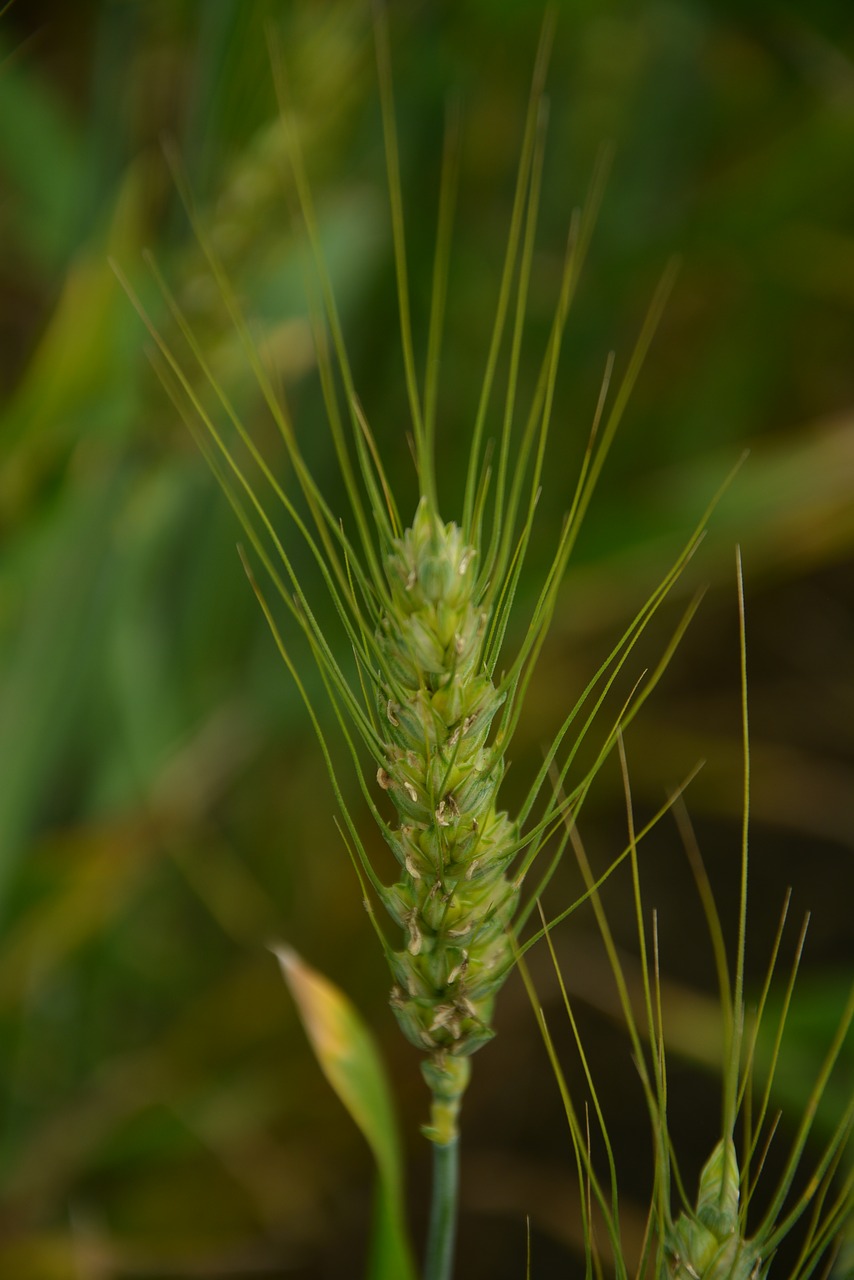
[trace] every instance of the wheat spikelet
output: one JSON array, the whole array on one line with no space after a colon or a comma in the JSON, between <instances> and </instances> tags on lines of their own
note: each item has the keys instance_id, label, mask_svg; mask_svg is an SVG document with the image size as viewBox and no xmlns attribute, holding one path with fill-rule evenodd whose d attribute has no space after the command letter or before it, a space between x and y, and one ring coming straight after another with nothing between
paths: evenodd
<instances>
[{"instance_id":1,"label":"wheat spikelet","mask_svg":"<svg viewBox=\"0 0 854 1280\"><path fill-rule=\"evenodd\" d=\"M762 1272L763 1261L760 1245L742 1236L739 1219L739 1170L734 1145L731 1138L719 1141L701 1172L696 1209L693 1213L682 1213L666 1235L665 1246L669 1276L674 1280L755 1280Z\"/></svg>"}]
</instances>

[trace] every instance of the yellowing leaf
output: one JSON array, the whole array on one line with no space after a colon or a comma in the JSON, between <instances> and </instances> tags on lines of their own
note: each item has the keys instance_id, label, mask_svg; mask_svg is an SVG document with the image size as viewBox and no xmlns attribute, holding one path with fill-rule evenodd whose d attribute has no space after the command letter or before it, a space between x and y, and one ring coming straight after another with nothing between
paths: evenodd
<instances>
[{"instance_id":1,"label":"yellowing leaf","mask_svg":"<svg viewBox=\"0 0 854 1280\"><path fill-rule=\"evenodd\" d=\"M273 949L297 1006L304 1027L325 1076L360 1129L374 1154L379 1174L377 1210L369 1272L370 1280L416 1280L404 1215L403 1176L396 1123L388 1082L373 1038L351 1001L329 980L305 963L293 949L279 945Z\"/></svg>"}]
</instances>

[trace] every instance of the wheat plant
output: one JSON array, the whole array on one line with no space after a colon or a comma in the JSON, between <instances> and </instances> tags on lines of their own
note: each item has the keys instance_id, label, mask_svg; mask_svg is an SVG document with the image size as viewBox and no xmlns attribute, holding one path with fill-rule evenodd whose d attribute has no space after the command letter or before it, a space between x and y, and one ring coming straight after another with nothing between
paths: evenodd
<instances>
[{"instance_id":1,"label":"wheat plant","mask_svg":"<svg viewBox=\"0 0 854 1280\"><path fill-rule=\"evenodd\" d=\"M432 1106L424 1132L434 1148L434 1196L423 1280L449 1280L453 1266L460 1109L474 1054L492 1039L495 997L519 958L547 929L523 941L523 929L566 849L582 857L577 820L594 777L657 682L695 609L690 605L655 669L623 688L627 659L696 548L717 495L668 571L560 722L520 806L511 815L502 806L501 786L529 682L540 654L578 532L667 297L672 273L666 271L615 390L612 357L606 363L584 458L553 553L528 616L518 617L517 590L524 574L544 476L562 340L602 193L605 164L595 173L585 204L572 214L550 328L531 402L519 407L518 380L535 241L547 119L544 89L553 22L546 20L538 50L486 366L457 517L448 521L441 468L437 394L459 148L458 120L449 117L438 211L433 292L423 378L414 352L388 33L379 9L375 31L417 503L407 518L387 478L374 433L354 383L281 56L271 49L292 188L308 251L307 287L317 364L330 431L349 502L347 515L331 507L308 466L285 401L276 391L204 222L197 216L178 162L173 165L195 231L286 449L296 492L279 480L237 413L169 286L150 260L193 368L151 322L126 282L154 338L161 375L232 504L245 533L244 564L286 664L309 709L340 806L341 832L392 976L390 1006L405 1037L420 1050ZM761 1238L743 1240L732 1130L739 1101L741 976L726 1003L733 1025L724 1135L704 1171L696 1208L671 1221L663 1046L647 972L652 1064L643 1074L656 1137L657 1202L642 1270L679 1280L757 1280L782 1228L768 1224ZM394 858L394 878L369 854L339 780L340 765L291 644L300 633L314 657L366 804ZM281 957L343 1097L351 1088L331 1062L340 1051L333 1029L348 1019L324 987L283 950ZM288 538L295 531L304 544L353 657L345 664L321 623L310 581L296 570ZM621 1275L616 1185L608 1195L599 1187L573 1104L565 1092L577 1158L610 1220L618 1271ZM374 1274L401 1275L411 1266L403 1244ZM637 877L637 844L669 805L665 805L608 869L629 860ZM589 873L586 891L608 936L595 878ZM593 764L578 770L579 749L594 734ZM377 918L376 903L386 910L392 932ZM280 605L257 575L261 565ZM379 1163L397 1169L386 1147ZM627 1012L637 1054L641 1042Z\"/></svg>"}]
</instances>

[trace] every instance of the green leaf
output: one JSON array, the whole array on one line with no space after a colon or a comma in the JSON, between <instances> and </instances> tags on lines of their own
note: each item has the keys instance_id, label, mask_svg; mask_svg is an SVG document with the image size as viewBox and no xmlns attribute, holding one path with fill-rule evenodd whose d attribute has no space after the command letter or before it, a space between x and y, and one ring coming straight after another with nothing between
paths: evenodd
<instances>
[{"instance_id":1,"label":"green leaf","mask_svg":"<svg viewBox=\"0 0 854 1280\"><path fill-rule=\"evenodd\" d=\"M398 1135L389 1086L376 1045L366 1025L349 999L325 977L307 965L291 948L280 946L273 949L295 1001L305 1029L324 1074L365 1137L375 1157L380 1176L368 1280L415 1280L416 1274L404 1218L403 1176Z\"/></svg>"}]
</instances>

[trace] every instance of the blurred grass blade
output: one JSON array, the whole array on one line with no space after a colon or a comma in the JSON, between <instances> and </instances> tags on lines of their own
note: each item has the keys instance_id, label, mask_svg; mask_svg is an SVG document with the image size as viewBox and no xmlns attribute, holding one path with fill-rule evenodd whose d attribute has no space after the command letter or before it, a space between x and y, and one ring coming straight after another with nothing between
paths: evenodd
<instances>
[{"instance_id":1,"label":"blurred grass blade","mask_svg":"<svg viewBox=\"0 0 854 1280\"><path fill-rule=\"evenodd\" d=\"M365 1137L375 1157L379 1174L378 1196L368 1280L415 1280L416 1275L404 1218L403 1177L398 1136L389 1087L376 1046L364 1022L348 998L326 978L310 967L290 947L278 946L273 949L295 1001L305 1030L324 1074Z\"/></svg>"}]
</instances>

